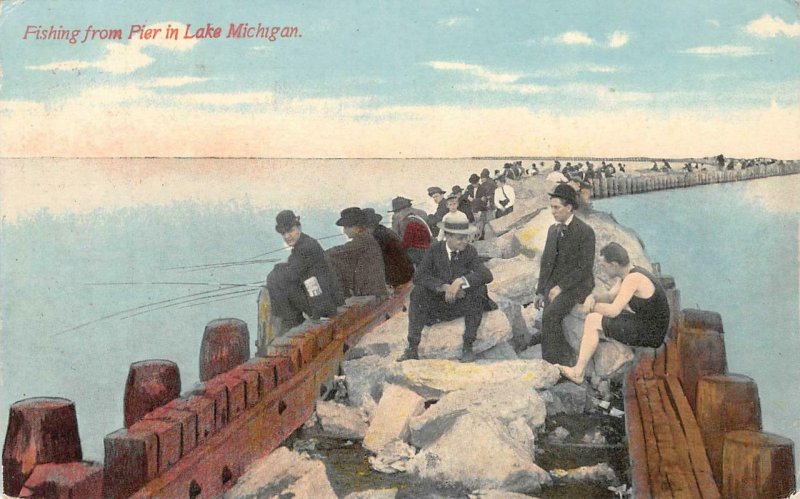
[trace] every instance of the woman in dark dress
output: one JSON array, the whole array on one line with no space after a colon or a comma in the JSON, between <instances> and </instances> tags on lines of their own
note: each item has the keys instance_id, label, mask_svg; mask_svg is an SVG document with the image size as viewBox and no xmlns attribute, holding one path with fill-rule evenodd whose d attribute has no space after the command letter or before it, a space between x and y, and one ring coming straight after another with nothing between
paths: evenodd
<instances>
[{"instance_id":1,"label":"woman in dark dress","mask_svg":"<svg viewBox=\"0 0 800 499\"><path fill-rule=\"evenodd\" d=\"M657 347L661 345L667 332L670 318L669 307L665 291L656 277L649 271L631 264L626 250L619 244L612 242L600 250L602 258L600 264L611 277L622 279L606 296L590 295L583 304L587 314L578 359L574 367L558 366L563 376L578 384L583 382L587 365L597 348L601 332L607 337L632 346Z\"/></svg>"}]
</instances>

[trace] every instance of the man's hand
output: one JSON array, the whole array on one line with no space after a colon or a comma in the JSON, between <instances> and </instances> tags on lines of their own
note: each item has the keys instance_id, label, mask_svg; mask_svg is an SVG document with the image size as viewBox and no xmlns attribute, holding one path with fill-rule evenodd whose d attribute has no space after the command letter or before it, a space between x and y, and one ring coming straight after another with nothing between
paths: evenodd
<instances>
[{"instance_id":1,"label":"man's hand","mask_svg":"<svg viewBox=\"0 0 800 499\"><path fill-rule=\"evenodd\" d=\"M561 292L561 288L558 286L554 286L550 291L548 295L548 300L551 304Z\"/></svg>"},{"instance_id":2,"label":"man's hand","mask_svg":"<svg viewBox=\"0 0 800 499\"><path fill-rule=\"evenodd\" d=\"M542 308L544 303L544 296L541 294L536 294L533 303L535 308L538 309Z\"/></svg>"},{"instance_id":3,"label":"man's hand","mask_svg":"<svg viewBox=\"0 0 800 499\"><path fill-rule=\"evenodd\" d=\"M589 295L584 302L584 307L583 305L584 311L587 315L588 314L592 312L592 308L595 304L596 303L596 299L594 295Z\"/></svg>"},{"instance_id":4,"label":"man's hand","mask_svg":"<svg viewBox=\"0 0 800 499\"><path fill-rule=\"evenodd\" d=\"M459 297L459 291L463 292L461 288L462 280L458 278L446 288L445 293L445 299L448 304L454 303Z\"/></svg>"}]
</instances>

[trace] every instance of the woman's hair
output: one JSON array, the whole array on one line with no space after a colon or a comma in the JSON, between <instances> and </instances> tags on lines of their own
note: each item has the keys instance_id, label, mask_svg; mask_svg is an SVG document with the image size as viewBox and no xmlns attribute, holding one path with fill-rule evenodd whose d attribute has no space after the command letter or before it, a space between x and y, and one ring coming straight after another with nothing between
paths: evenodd
<instances>
[{"instance_id":1,"label":"woman's hair","mask_svg":"<svg viewBox=\"0 0 800 499\"><path fill-rule=\"evenodd\" d=\"M619 244L615 242L611 242L601 249L600 253L609 264L615 262L622 266L627 266L630 262L630 260L627 251Z\"/></svg>"}]
</instances>

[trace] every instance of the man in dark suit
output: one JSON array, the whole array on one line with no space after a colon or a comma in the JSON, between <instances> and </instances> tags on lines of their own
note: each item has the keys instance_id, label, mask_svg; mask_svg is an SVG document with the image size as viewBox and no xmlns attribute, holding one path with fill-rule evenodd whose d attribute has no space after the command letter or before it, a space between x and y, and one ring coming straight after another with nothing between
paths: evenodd
<instances>
[{"instance_id":1,"label":"man in dark suit","mask_svg":"<svg viewBox=\"0 0 800 499\"><path fill-rule=\"evenodd\" d=\"M414 276L414 287L411 294L409 312L408 347L399 361L418 358L418 348L423 327L439 322L453 320L464 316L465 324L461 362L467 362L475 359L472 349L484 311L497 309L497 305L488 298L486 284L493 280L492 272L486 268L478 256L476 249L466 241L475 231L464 214L457 211L438 224L445 235L445 240L434 243L426 253Z\"/></svg>"},{"instance_id":2,"label":"man in dark suit","mask_svg":"<svg viewBox=\"0 0 800 499\"><path fill-rule=\"evenodd\" d=\"M303 233L299 218L290 210L284 210L277 214L275 230L282 235L286 245L292 248L286 263L276 264L268 275L266 283L270 299L273 327L277 336L304 322L304 313L313 319L334 316L337 312L337 307L344 302L337 277L326 261L322 248L316 240Z\"/></svg>"},{"instance_id":3,"label":"man in dark suit","mask_svg":"<svg viewBox=\"0 0 800 499\"><path fill-rule=\"evenodd\" d=\"M558 184L553 193L549 193L551 211L557 223L549 228L546 244L542 257L536 296L534 304L538 308L544 304L542 319L542 355L544 360L554 364L572 365L571 351L562 331L562 321L577 303L582 303L591 292L594 286L593 268L595 253L595 235L593 229L573 214L578 205L576 191L567 184Z\"/></svg>"}]
</instances>

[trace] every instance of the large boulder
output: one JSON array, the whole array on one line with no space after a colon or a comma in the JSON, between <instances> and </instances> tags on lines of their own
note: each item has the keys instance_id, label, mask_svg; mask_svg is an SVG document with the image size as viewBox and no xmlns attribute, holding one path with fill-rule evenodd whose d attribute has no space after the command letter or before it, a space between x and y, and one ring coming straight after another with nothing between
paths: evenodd
<instances>
[{"instance_id":1,"label":"large boulder","mask_svg":"<svg viewBox=\"0 0 800 499\"><path fill-rule=\"evenodd\" d=\"M384 387L383 394L364 438L363 447L375 453L380 451L387 444L393 440L403 440L407 437L409 429L409 422L411 418L420 414L424 411L425 400L414 392L406 388L390 384Z\"/></svg>"},{"instance_id":2,"label":"large boulder","mask_svg":"<svg viewBox=\"0 0 800 499\"><path fill-rule=\"evenodd\" d=\"M342 369L344 373L348 396L348 400L351 405L360 406L369 400L379 400L382 394L384 378L387 372L397 364L391 357L382 357L378 355L370 355L365 357L352 360L347 360L342 363Z\"/></svg>"},{"instance_id":3,"label":"large boulder","mask_svg":"<svg viewBox=\"0 0 800 499\"><path fill-rule=\"evenodd\" d=\"M546 413L545 403L530 381L514 380L504 383L495 383L487 385L475 385L467 389L448 393L419 416L412 418L410 424L410 442L417 447L427 447L449 429L462 414L468 413L479 417L496 419L506 426L507 431L512 423L520 418L534 432L544 425ZM532 446L533 441L519 441L525 447Z\"/></svg>"},{"instance_id":4,"label":"large boulder","mask_svg":"<svg viewBox=\"0 0 800 499\"><path fill-rule=\"evenodd\" d=\"M493 220L489 222L493 232L499 236L504 235L527 222L536 215L538 211L545 208L546 204L542 204L542 199L538 199L522 198L518 197L515 203L514 211L502 217Z\"/></svg>"},{"instance_id":5,"label":"large boulder","mask_svg":"<svg viewBox=\"0 0 800 499\"><path fill-rule=\"evenodd\" d=\"M409 471L424 479L455 484L471 489L496 489L523 493L539 491L542 485L551 482L550 475L535 464L529 451L517 442L498 420L467 413L459 417L449 429L436 441L419 452L409 463Z\"/></svg>"},{"instance_id":6,"label":"large boulder","mask_svg":"<svg viewBox=\"0 0 800 499\"><path fill-rule=\"evenodd\" d=\"M410 388L422 396L428 398L437 398L448 392L467 389L473 386L480 386L489 383L500 383L520 380L530 383L531 387L540 390L552 387L560 379L560 372L554 365L542 360L480 361L469 363L462 363L445 360L434 359L430 360L410 360L390 366L385 377L386 381Z\"/></svg>"},{"instance_id":7,"label":"large boulder","mask_svg":"<svg viewBox=\"0 0 800 499\"><path fill-rule=\"evenodd\" d=\"M348 406L334 402L318 401L316 405L316 412L318 420L324 432L329 436L340 439L348 439L359 440L363 439L367 432L368 424L365 414L360 408Z\"/></svg>"},{"instance_id":8,"label":"large boulder","mask_svg":"<svg viewBox=\"0 0 800 499\"><path fill-rule=\"evenodd\" d=\"M591 405L591 396L586 383L579 385L567 381L557 384L552 388L548 390L554 397L557 401L553 401L553 406L562 409L553 411L548 403L548 415L561 412L568 414L583 414Z\"/></svg>"},{"instance_id":9,"label":"large boulder","mask_svg":"<svg viewBox=\"0 0 800 499\"><path fill-rule=\"evenodd\" d=\"M419 346L419 358L457 359L462 353L464 326L464 317L450 321L442 322L424 328L422 332L422 339ZM510 339L512 334L511 326L505 314L499 310L484 313L477 333L477 337L473 346L473 352L477 354L491 348L500 342Z\"/></svg>"},{"instance_id":10,"label":"large boulder","mask_svg":"<svg viewBox=\"0 0 800 499\"><path fill-rule=\"evenodd\" d=\"M512 344L507 341L503 341L491 348L478 354L477 355L477 359L486 360L516 360L518 357Z\"/></svg>"},{"instance_id":11,"label":"large boulder","mask_svg":"<svg viewBox=\"0 0 800 499\"><path fill-rule=\"evenodd\" d=\"M531 258L536 258L538 271L538 262L544 249L546 243L548 231L550 226L556 222L550 210L543 210L522 227L515 231L514 237L521 253Z\"/></svg>"},{"instance_id":12,"label":"large boulder","mask_svg":"<svg viewBox=\"0 0 800 499\"><path fill-rule=\"evenodd\" d=\"M631 347L612 339L602 338L586 371L602 378L610 378L622 368L630 364L634 358L634 353ZM565 318L562 323L564 334L571 347L578 353L584 329L585 315L582 305L578 303Z\"/></svg>"},{"instance_id":13,"label":"large boulder","mask_svg":"<svg viewBox=\"0 0 800 499\"><path fill-rule=\"evenodd\" d=\"M531 303L534 299L536 287L538 283L539 265L534 260L523 255L518 255L517 257L503 260L499 259L491 260L490 268L495 279L487 286L493 296L497 296L500 301L509 301L521 304Z\"/></svg>"},{"instance_id":14,"label":"large boulder","mask_svg":"<svg viewBox=\"0 0 800 499\"><path fill-rule=\"evenodd\" d=\"M513 231L510 231L500 236L490 239L481 240L471 243L476 249L479 256L486 258L494 258L505 259L515 257L519 252L519 248L513 236Z\"/></svg>"},{"instance_id":15,"label":"large boulder","mask_svg":"<svg viewBox=\"0 0 800 499\"><path fill-rule=\"evenodd\" d=\"M352 347L348 351L346 355L346 359L351 360L371 355L375 355L395 359L401 355L407 344L408 322L408 314L398 312L392 316L386 321L367 333Z\"/></svg>"},{"instance_id":16,"label":"large boulder","mask_svg":"<svg viewBox=\"0 0 800 499\"><path fill-rule=\"evenodd\" d=\"M338 499L328 479L324 462L310 458L307 454L301 454L290 450L284 447L279 447L267 456L252 463L233 488L226 492L224 497L230 499L237 499L269 497L312 497L322 499Z\"/></svg>"}]
</instances>

